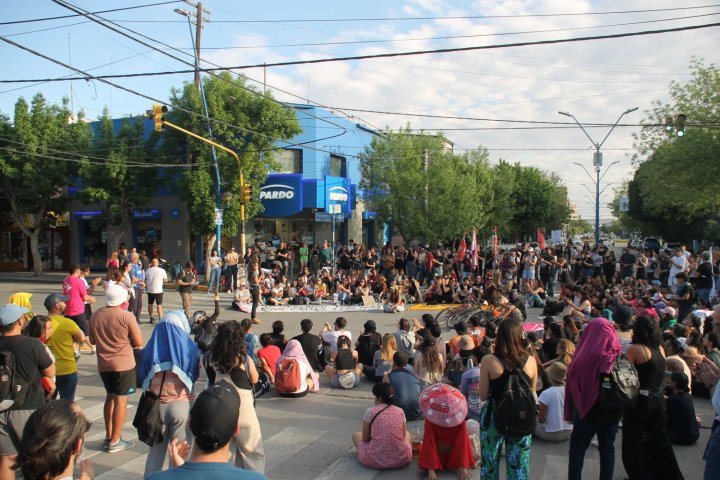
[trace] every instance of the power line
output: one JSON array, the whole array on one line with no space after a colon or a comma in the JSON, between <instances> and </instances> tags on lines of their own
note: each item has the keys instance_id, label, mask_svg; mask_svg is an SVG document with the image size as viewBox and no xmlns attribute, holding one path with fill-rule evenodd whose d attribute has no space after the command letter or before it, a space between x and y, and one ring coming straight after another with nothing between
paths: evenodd
<instances>
[{"instance_id":1,"label":"power line","mask_svg":"<svg viewBox=\"0 0 720 480\"><path fill-rule=\"evenodd\" d=\"M31 19L11 21L4 22L0 22L0 26L5 25L21 24L28 23L48 21L82 16L79 14L68 14L68 15ZM167 1L149 4L146 4L106 10L95 12L92 14L108 13L122 11L132 10L156 6L171 4L176 3L180 3L180 0L174 0L172 1Z\"/></svg>"},{"instance_id":2,"label":"power line","mask_svg":"<svg viewBox=\"0 0 720 480\"><path fill-rule=\"evenodd\" d=\"M509 43L493 45L474 46L400 52L337 57L256 64L243 65L228 67L203 68L197 69L204 73L233 70L314 64L383 58L389 58L446 53L464 52L530 46L561 44L652 35L702 29L720 26L720 22L680 27L613 34L570 38ZM197 70L193 69L125 74L103 75L92 77L96 79L126 78L158 76L193 73ZM55 78L24 80L0 80L1 83L52 82L85 79L82 77L75 77L71 78Z\"/></svg>"}]
</instances>

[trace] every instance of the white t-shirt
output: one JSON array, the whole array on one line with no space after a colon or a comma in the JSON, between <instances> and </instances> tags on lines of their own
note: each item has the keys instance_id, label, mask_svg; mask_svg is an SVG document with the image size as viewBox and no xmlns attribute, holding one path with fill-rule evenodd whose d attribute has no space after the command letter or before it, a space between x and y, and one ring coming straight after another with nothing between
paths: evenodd
<instances>
[{"instance_id":1,"label":"white t-shirt","mask_svg":"<svg viewBox=\"0 0 720 480\"><path fill-rule=\"evenodd\" d=\"M322 340L325 342L330 344L331 354L337 352L337 339L341 336L347 336L352 342L352 335L350 331L333 331L327 332L322 334Z\"/></svg>"},{"instance_id":2,"label":"white t-shirt","mask_svg":"<svg viewBox=\"0 0 720 480\"><path fill-rule=\"evenodd\" d=\"M669 273L670 277L674 280L674 275L678 273L684 272L686 267L687 261L687 257L680 255L682 256L673 256L670 261L680 265L678 269L672 262L670 265L671 267Z\"/></svg>"},{"instance_id":3,"label":"white t-shirt","mask_svg":"<svg viewBox=\"0 0 720 480\"><path fill-rule=\"evenodd\" d=\"M572 430L572 424L563 420L565 391L563 387L553 386L542 392L539 398L540 402L547 406L547 411L544 426L545 432L550 433L565 430Z\"/></svg>"},{"instance_id":4,"label":"white t-shirt","mask_svg":"<svg viewBox=\"0 0 720 480\"><path fill-rule=\"evenodd\" d=\"M167 281L167 274L165 270L159 267L150 267L146 272L146 278L147 292L152 294L156 294L163 293L163 283Z\"/></svg>"}]
</instances>

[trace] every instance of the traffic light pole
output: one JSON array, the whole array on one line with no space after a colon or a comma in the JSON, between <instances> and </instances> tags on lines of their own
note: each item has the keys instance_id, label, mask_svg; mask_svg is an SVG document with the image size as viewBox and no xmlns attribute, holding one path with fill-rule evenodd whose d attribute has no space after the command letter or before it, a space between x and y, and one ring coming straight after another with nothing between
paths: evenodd
<instances>
[{"instance_id":1,"label":"traffic light pole","mask_svg":"<svg viewBox=\"0 0 720 480\"><path fill-rule=\"evenodd\" d=\"M162 125L172 128L203 142L211 145L232 155L236 161L239 173L240 195L244 190L244 179L239 156L232 150L224 146L187 130L163 119L162 121ZM246 238L245 237L245 204L241 197L240 206L240 254L243 259L245 255Z\"/></svg>"}]
</instances>

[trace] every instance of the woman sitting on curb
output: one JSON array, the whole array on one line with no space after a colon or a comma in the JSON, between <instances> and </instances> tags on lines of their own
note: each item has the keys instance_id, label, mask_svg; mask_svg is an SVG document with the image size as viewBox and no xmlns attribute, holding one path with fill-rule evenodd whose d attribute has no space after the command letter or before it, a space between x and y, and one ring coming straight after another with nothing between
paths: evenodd
<instances>
[{"instance_id":1,"label":"woman sitting on curb","mask_svg":"<svg viewBox=\"0 0 720 480\"><path fill-rule=\"evenodd\" d=\"M356 351L351 350L351 339L343 335L338 338L337 343L337 352L332 354L332 362L334 366L328 365L325 368L325 372L334 387L349 389L359 385L360 381L360 377L363 368L362 364L358 362L358 355Z\"/></svg>"}]
</instances>

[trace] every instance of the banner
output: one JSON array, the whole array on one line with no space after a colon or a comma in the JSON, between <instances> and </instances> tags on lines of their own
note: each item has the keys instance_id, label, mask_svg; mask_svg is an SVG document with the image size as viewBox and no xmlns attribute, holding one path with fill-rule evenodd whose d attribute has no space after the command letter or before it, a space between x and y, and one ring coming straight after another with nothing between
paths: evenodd
<instances>
[{"instance_id":1,"label":"banner","mask_svg":"<svg viewBox=\"0 0 720 480\"><path fill-rule=\"evenodd\" d=\"M496 225L494 228L493 235L493 239L494 255L497 256L498 254L499 239L498 238L498 228Z\"/></svg>"},{"instance_id":2,"label":"banner","mask_svg":"<svg viewBox=\"0 0 720 480\"><path fill-rule=\"evenodd\" d=\"M463 234L463 236L459 244L458 252L457 253L456 258L458 262L463 262L465 256L467 251L467 247L465 239L465 234Z\"/></svg>"},{"instance_id":3,"label":"banner","mask_svg":"<svg viewBox=\"0 0 720 480\"><path fill-rule=\"evenodd\" d=\"M543 232L542 231L538 226L537 228L537 234L539 246L540 249L543 250L546 248L546 244Z\"/></svg>"},{"instance_id":4,"label":"banner","mask_svg":"<svg viewBox=\"0 0 720 480\"><path fill-rule=\"evenodd\" d=\"M474 226L473 228L471 248L471 265L473 270L476 270L478 266L478 260L477 237L477 230Z\"/></svg>"}]
</instances>

